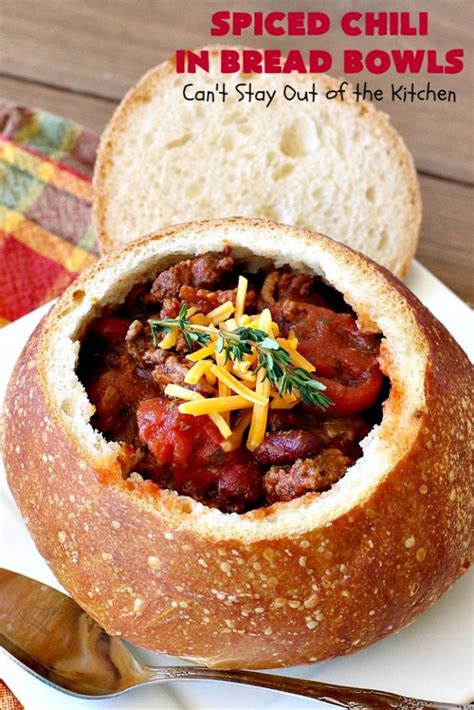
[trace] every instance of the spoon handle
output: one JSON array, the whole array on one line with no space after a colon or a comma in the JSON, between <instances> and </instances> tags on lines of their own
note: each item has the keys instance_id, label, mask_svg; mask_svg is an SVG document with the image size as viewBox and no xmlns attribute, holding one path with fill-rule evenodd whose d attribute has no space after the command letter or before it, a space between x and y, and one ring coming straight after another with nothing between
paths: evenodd
<instances>
[{"instance_id":1,"label":"spoon handle","mask_svg":"<svg viewBox=\"0 0 474 710\"><path fill-rule=\"evenodd\" d=\"M355 710L469 710L469 705L462 705L421 700L402 696L377 690L347 687L323 683L319 682L264 673L241 670L230 671L209 669L204 667L183 666L181 667L168 667L150 668L151 674L147 682L157 682L167 680L202 680L230 682L251 685L312 698L340 707Z\"/></svg>"}]
</instances>

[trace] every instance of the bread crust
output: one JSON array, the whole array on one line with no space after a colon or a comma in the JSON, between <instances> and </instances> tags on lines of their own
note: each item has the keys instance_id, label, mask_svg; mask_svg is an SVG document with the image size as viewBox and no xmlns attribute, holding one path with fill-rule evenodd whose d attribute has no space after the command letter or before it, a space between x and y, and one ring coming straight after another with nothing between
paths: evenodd
<instances>
[{"instance_id":1,"label":"bread crust","mask_svg":"<svg viewBox=\"0 0 474 710\"><path fill-rule=\"evenodd\" d=\"M264 668L313 662L353 652L410 623L452 585L469 566L471 558L468 430L472 415L468 394L472 389L472 371L468 359L444 328L396 278L364 257L322 236L260 220L233 219L182 225L138 241L101 261L72 285L30 339L12 374L5 402L5 462L9 484L37 547L61 583L83 608L111 634L118 634L141 646L219 668ZM386 338L382 367L391 378L393 388L384 409L384 420L376 436L390 463L386 471L369 444L357 471L348 472L333 489L318 498L312 495L238 516L224 514L147 482L122 478L116 444L110 454L91 452L60 408L50 379L52 343L72 332L69 324L93 317L94 300L110 274L131 284L138 263L161 250L176 261L186 254L216 250L218 242L248 247L253 237L255 254L275 259L291 252L291 265L308 269L308 260L322 264L326 275L342 291L367 328L379 324ZM403 381L404 364L396 363L398 345L392 331L420 356L423 367ZM370 299L379 295L384 302L371 311ZM85 306L81 294L93 292ZM419 403L409 389L419 390Z\"/></svg>"},{"instance_id":2,"label":"bread crust","mask_svg":"<svg viewBox=\"0 0 474 710\"><path fill-rule=\"evenodd\" d=\"M102 135L95 164L93 214L99 240L103 253L108 253L122 246L115 238L108 226L108 206L113 197L113 188L110 184L115 158L126 138L129 119L141 104L146 104L155 95L159 95L166 90L167 82L175 73L175 61L172 57L159 65L149 70L126 94L117 108ZM402 168L405 180L409 188L410 200L405 209L410 213L410 224L409 235L400 235L401 247L404 252L399 268L390 268L400 279L405 276L417 249L421 224L422 210L421 196L413 158L404 141L391 124L388 115L378 109L370 102L357 100L349 86L344 99L346 104L356 108L360 116L368 116L374 131L378 131L386 140L388 145L394 146L396 161ZM317 77L310 75L294 75L292 81L302 83L302 89L307 88L306 81L315 80L327 90L338 90L341 79L318 73ZM213 61L217 61L220 46L207 47ZM241 51L243 47L233 47Z\"/></svg>"}]
</instances>

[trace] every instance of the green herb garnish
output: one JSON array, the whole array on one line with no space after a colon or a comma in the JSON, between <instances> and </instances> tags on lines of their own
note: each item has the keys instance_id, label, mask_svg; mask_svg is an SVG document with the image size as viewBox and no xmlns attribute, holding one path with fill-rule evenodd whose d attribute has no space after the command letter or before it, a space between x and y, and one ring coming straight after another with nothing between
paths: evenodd
<instances>
[{"instance_id":1,"label":"green herb garnish","mask_svg":"<svg viewBox=\"0 0 474 710\"><path fill-rule=\"evenodd\" d=\"M170 332L172 326L176 326L181 331L190 350L194 349L194 342L202 346L206 344L210 341L210 335L196 330L197 326L186 319L187 313L187 305L182 303L177 319L165 318L161 320L156 320L150 319L148 322L150 326L153 340L154 348L158 347L158 336L163 332Z\"/></svg>"},{"instance_id":2,"label":"green herb garnish","mask_svg":"<svg viewBox=\"0 0 474 710\"><path fill-rule=\"evenodd\" d=\"M161 332L168 332L175 326L182 332L189 349L193 350L195 344L205 347L211 340L211 334L217 334L216 352L225 352L225 364L230 358L235 362L240 362L255 349L258 356L257 372L262 369L270 383L277 388L281 395L290 394L296 390L304 403L325 409L334 402L324 394L325 385L312 377L304 368L293 366L289 353L264 331L243 326L233 331L223 330L216 331L206 326L194 324L187 319L187 305L183 304L176 319L168 318L157 320L149 320L154 346L158 348L158 337Z\"/></svg>"}]
</instances>

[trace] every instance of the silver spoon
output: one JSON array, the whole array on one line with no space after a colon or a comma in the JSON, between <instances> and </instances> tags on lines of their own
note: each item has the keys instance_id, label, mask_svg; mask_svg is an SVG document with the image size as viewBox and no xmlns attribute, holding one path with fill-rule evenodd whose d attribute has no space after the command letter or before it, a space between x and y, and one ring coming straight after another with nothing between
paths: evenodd
<instances>
[{"instance_id":1,"label":"silver spoon","mask_svg":"<svg viewBox=\"0 0 474 710\"><path fill-rule=\"evenodd\" d=\"M140 663L121 639L110 636L69 597L43 584L21 575L5 570L0 570L0 644L5 652L27 671L50 686L74 696L86 698L102 698L116 696L140 685L171 680L208 680L238 683L262 687L316 699L340 707L356 710L384 710L390 708L421 710L425 708L443 710L466 708L470 706L418 700L380 691L346 687L251 671L224 671L192 666L162 667L152 668Z\"/></svg>"}]
</instances>

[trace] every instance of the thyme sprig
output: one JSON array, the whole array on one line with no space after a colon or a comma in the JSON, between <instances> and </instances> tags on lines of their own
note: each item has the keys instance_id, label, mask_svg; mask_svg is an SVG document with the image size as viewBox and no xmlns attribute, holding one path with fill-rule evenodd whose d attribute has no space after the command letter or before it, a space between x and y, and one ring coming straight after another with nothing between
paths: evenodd
<instances>
[{"instance_id":1,"label":"thyme sprig","mask_svg":"<svg viewBox=\"0 0 474 710\"><path fill-rule=\"evenodd\" d=\"M277 341L262 330L242 326L232 331L222 329L217 331L209 327L192 323L187 317L187 305L182 304L177 318L166 318L159 320L149 320L154 346L158 348L158 338L161 332L168 332L175 326L182 332L189 349L193 350L195 344L204 346L210 343L212 334L217 335L216 352L225 353L225 364L230 358L235 362L240 362L255 350L258 358L256 372L262 369L270 383L277 388L281 395L291 394L294 390L298 393L304 403L326 409L333 402L324 392L327 386L312 377L308 371L292 364L290 355Z\"/></svg>"},{"instance_id":2,"label":"thyme sprig","mask_svg":"<svg viewBox=\"0 0 474 710\"><path fill-rule=\"evenodd\" d=\"M182 333L189 348L192 352L195 343L199 345L203 346L210 342L211 336L205 332L201 332L196 325L186 318L188 309L186 304L182 304L179 312L177 318L166 318L159 320L150 319L148 322L150 326L154 347L157 348L159 335L163 332L170 332L172 327L177 327Z\"/></svg>"}]
</instances>

